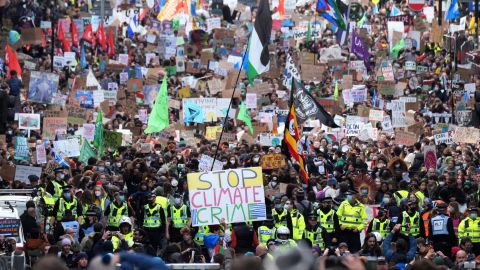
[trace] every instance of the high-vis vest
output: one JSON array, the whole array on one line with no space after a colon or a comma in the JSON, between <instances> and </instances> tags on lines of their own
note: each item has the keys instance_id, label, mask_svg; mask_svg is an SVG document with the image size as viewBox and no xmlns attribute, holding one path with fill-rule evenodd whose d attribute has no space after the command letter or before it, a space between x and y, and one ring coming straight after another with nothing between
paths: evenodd
<instances>
[{"instance_id":1,"label":"high-vis vest","mask_svg":"<svg viewBox=\"0 0 480 270\"><path fill-rule=\"evenodd\" d=\"M448 235L448 232L447 225L449 217L442 214L441 214L432 218L430 222L431 222L432 228L432 232L431 232L433 236L438 235Z\"/></svg>"},{"instance_id":2,"label":"high-vis vest","mask_svg":"<svg viewBox=\"0 0 480 270\"><path fill-rule=\"evenodd\" d=\"M155 203L158 204L164 209L166 219L168 217L169 217L167 212L168 204L168 199L166 197L160 196L156 196Z\"/></svg>"},{"instance_id":3,"label":"high-vis vest","mask_svg":"<svg viewBox=\"0 0 480 270\"><path fill-rule=\"evenodd\" d=\"M424 202L425 196L423 193L424 192L418 191L414 193L416 194L415 195L418 199L418 203L419 207L422 207Z\"/></svg>"},{"instance_id":4,"label":"high-vis vest","mask_svg":"<svg viewBox=\"0 0 480 270\"><path fill-rule=\"evenodd\" d=\"M286 215L287 217L288 211L284 209L283 210L281 213L278 213L276 209L272 209L272 215L275 225L275 226L277 229L281 226L287 226Z\"/></svg>"},{"instance_id":5,"label":"high-vis vest","mask_svg":"<svg viewBox=\"0 0 480 270\"><path fill-rule=\"evenodd\" d=\"M312 247L318 246L319 247L323 250L325 245L321 234L322 230L323 229L319 226L313 231L309 231L311 230L306 229L305 234L305 238L310 240L312 244Z\"/></svg>"},{"instance_id":6,"label":"high-vis vest","mask_svg":"<svg viewBox=\"0 0 480 270\"><path fill-rule=\"evenodd\" d=\"M44 201L47 206L52 208L52 210L56 201L56 199L49 193L43 188L41 186L40 191L40 193Z\"/></svg>"},{"instance_id":7,"label":"high-vis vest","mask_svg":"<svg viewBox=\"0 0 480 270\"><path fill-rule=\"evenodd\" d=\"M306 227L304 218L302 214L300 214L298 210L294 209L291 213L291 217L293 229L293 233L292 238L296 241L301 240L304 234L305 227Z\"/></svg>"},{"instance_id":8,"label":"high-vis vest","mask_svg":"<svg viewBox=\"0 0 480 270\"><path fill-rule=\"evenodd\" d=\"M318 221L321 226L328 232L326 233L333 233L334 231L334 217L335 211L332 209L328 212L326 214L321 211L321 209L317 210L318 217Z\"/></svg>"},{"instance_id":9,"label":"high-vis vest","mask_svg":"<svg viewBox=\"0 0 480 270\"><path fill-rule=\"evenodd\" d=\"M460 222L458 229L459 236L459 240L461 240L467 237L471 239L473 243L480 243L480 218L476 218L475 220L471 219L471 217L467 217Z\"/></svg>"},{"instance_id":10,"label":"high-vis vest","mask_svg":"<svg viewBox=\"0 0 480 270\"><path fill-rule=\"evenodd\" d=\"M275 231L276 231L275 227L271 229L268 227L266 226L262 226L258 228L257 233L257 234L259 245L266 247L267 247L267 241L271 239L274 239Z\"/></svg>"},{"instance_id":11,"label":"high-vis vest","mask_svg":"<svg viewBox=\"0 0 480 270\"><path fill-rule=\"evenodd\" d=\"M201 246L205 245L204 244L204 237L209 231L209 226L205 225L204 226L200 226L199 225L198 230L194 238L195 243Z\"/></svg>"},{"instance_id":12,"label":"high-vis vest","mask_svg":"<svg viewBox=\"0 0 480 270\"><path fill-rule=\"evenodd\" d=\"M389 219L385 219L384 221L379 220L378 218L374 218L372 221L372 226L371 231L380 233L383 239L389 234L390 230L390 221Z\"/></svg>"},{"instance_id":13,"label":"high-vis vest","mask_svg":"<svg viewBox=\"0 0 480 270\"><path fill-rule=\"evenodd\" d=\"M54 194L51 196L53 196L55 200L57 200L62 197L63 191L63 185L57 182L58 181L54 181L52 182L54 186Z\"/></svg>"},{"instance_id":14,"label":"high-vis vest","mask_svg":"<svg viewBox=\"0 0 480 270\"><path fill-rule=\"evenodd\" d=\"M422 218L424 225L426 238L427 237L429 236L429 230L428 225L430 221L430 214L431 212L429 211L422 214Z\"/></svg>"},{"instance_id":15,"label":"high-vis vest","mask_svg":"<svg viewBox=\"0 0 480 270\"><path fill-rule=\"evenodd\" d=\"M123 235L126 242L127 242L128 246L128 247L132 247L134 243L133 238L133 231L132 231L125 235ZM113 250L116 251L120 245L121 241L116 235L113 235L111 240L113 245Z\"/></svg>"},{"instance_id":16,"label":"high-vis vest","mask_svg":"<svg viewBox=\"0 0 480 270\"><path fill-rule=\"evenodd\" d=\"M127 216L127 212L128 208L126 201L125 203L124 201L120 207L117 207L113 202L109 204L110 212L108 218L108 226L115 227L119 227L119 223L120 219L124 216Z\"/></svg>"},{"instance_id":17,"label":"high-vis vest","mask_svg":"<svg viewBox=\"0 0 480 270\"><path fill-rule=\"evenodd\" d=\"M403 190L399 190L395 192L394 193L396 199L397 205L400 205L400 203L402 199L406 199L407 198L409 193L407 192L409 191Z\"/></svg>"},{"instance_id":18,"label":"high-vis vest","mask_svg":"<svg viewBox=\"0 0 480 270\"><path fill-rule=\"evenodd\" d=\"M340 205L337 211L337 215L339 220L339 224L344 226L348 229L355 229L359 231L363 230L368 222L365 208L363 204L359 203L356 205L352 206L348 200L344 200Z\"/></svg>"},{"instance_id":19,"label":"high-vis vest","mask_svg":"<svg viewBox=\"0 0 480 270\"><path fill-rule=\"evenodd\" d=\"M74 198L72 202L68 202L66 201L62 198L60 198L59 201L59 205L57 215L57 220L63 220L61 219L65 216L65 212L68 210L71 211L72 215L76 220L77 216L77 200L75 199Z\"/></svg>"},{"instance_id":20,"label":"high-vis vest","mask_svg":"<svg viewBox=\"0 0 480 270\"><path fill-rule=\"evenodd\" d=\"M171 207L171 211L170 216L172 220L173 226L175 228L182 228L186 226L188 218L187 217L187 206L183 204L179 209L172 205Z\"/></svg>"},{"instance_id":21,"label":"high-vis vest","mask_svg":"<svg viewBox=\"0 0 480 270\"><path fill-rule=\"evenodd\" d=\"M412 236L416 237L420 234L419 219L419 214L417 211L413 217L410 217L406 211L403 211L402 214L403 215L402 224L400 232L405 235L408 235L407 229L405 225L410 224L410 232Z\"/></svg>"},{"instance_id":22,"label":"high-vis vest","mask_svg":"<svg viewBox=\"0 0 480 270\"><path fill-rule=\"evenodd\" d=\"M161 224L160 216L161 206L157 204L155 204L151 209L149 204L148 204L144 206L144 218L143 227L146 228L158 228L162 225Z\"/></svg>"}]
</instances>

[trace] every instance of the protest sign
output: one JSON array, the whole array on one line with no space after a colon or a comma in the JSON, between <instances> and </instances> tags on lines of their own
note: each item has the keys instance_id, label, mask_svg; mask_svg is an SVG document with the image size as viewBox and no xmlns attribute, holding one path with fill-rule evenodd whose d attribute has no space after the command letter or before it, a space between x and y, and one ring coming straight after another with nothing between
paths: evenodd
<instances>
[{"instance_id":1,"label":"protest sign","mask_svg":"<svg viewBox=\"0 0 480 270\"><path fill-rule=\"evenodd\" d=\"M400 130L397 130L395 133L395 144L400 145L410 146L416 143L417 139L417 135L416 134Z\"/></svg>"},{"instance_id":2,"label":"protest sign","mask_svg":"<svg viewBox=\"0 0 480 270\"><path fill-rule=\"evenodd\" d=\"M247 168L199 173L191 173L187 175L192 221L192 226L199 226L219 224L222 219L227 223L234 223L250 221L266 220L266 210L262 171L262 167Z\"/></svg>"},{"instance_id":3,"label":"protest sign","mask_svg":"<svg viewBox=\"0 0 480 270\"><path fill-rule=\"evenodd\" d=\"M370 109L369 113L369 117L368 115L370 121L383 121L384 117L383 114L383 110L376 110Z\"/></svg>"},{"instance_id":4,"label":"protest sign","mask_svg":"<svg viewBox=\"0 0 480 270\"><path fill-rule=\"evenodd\" d=\"M55 141L53 141L54 149L57 155L61 156L61 157L65 156L70 157L78 157L80 154L80 147L79 140L76 138L70 138L72 139L67 139Z\"/></svg>"},{"instance_id":5,"label":"protest sign","mask_svg":"<svg viewBox=\"0 0 480 270\"><path fill-rule=\"evenodd\" d=\"M255 93L247 93L246 96L245 104L247 109L256 109L257 107L257 94Z\"/></svg>"},{"instance_id":6,"label":"protest sign","mask_svg":"<svg viewBox=\"0 0 480 270\"><path fill-rule=\"evenodd\" d=\"M93 141L94 139L95 128L95 124L83 124L82 133L82 137L88 141Z\"/></svg>"},{"instance_id":7,"label":"protest sign","mask_svg":"<svg viewBox=\"0 0 480 270\"><path fill-rule=\"evenodd\" d=\"M394 128L401 127L405 127L407 126L406 121L406 116L405 103L402 101L397 100L393 100L391 103L391 107L390 108L392 111L392 125Z\"/></svg>"},{"instance_id":8,"label":"protest sign","mask_svg":"<svg viewBox=\"0 0 480 270\"><path fill-rule=\"evenodd\" d=\"M361 128L363 124L361 123L347 123L345 126L345 136L350 137L359 136Z\"/></svg>"},{"instance_id":9,"label":"protest sign","mask_svg":"<svg viewBox=\"0 0 480 270\"><path fill-rule=\"evenodd\" d=\"M74 124L81 125L85 123L87 119L87 109L79 107L76 107L68 105L66 107L68 114L67 123L70 124Z\"/></svg>"},{"instance_id":10,"label":"protest sign","mask_svg":"<svg viewBox=\"0 0 480 270\"><path fill-rule=\"evenodd\" d=\"M0 219L0 235L7 237L18 237L20 232L20 226L21 222L20 219L2 218L4 219Z\"/></svg>"},{"instance_id":11,"label":"protest sign","mask_svg":"<svg viewBox=\"0 0 480 270\"><path fill-rule=\"evenodd\" d=\"M122 133L118 132L104 130L104 141L105 147L109 147L115 149L121 146L122 144Z\"/></svg>"},{"instance_id":12,"label":"protest sign","mask_svg":"<svg viewBox=\"0 0 480 270\"><path fill-rule=\"evenodd\" d=\"M35 71L31 71L30 76L29 85L28 100L32 102L43 103L48 104L52 104L52 99L57 93L59 81L59 76L55 74L51 73L41 72Z\"/></svg>"},{"instance_id":13,"label":"protest sign","mask_svg":"<svg viewBox=\"0 0 480 270\"><path fill-rule=\"evenodd\" d=\"M438 134L434 134L434 136L435 144L438 145L444 143L448 145L452 144L453 142L453 137L455 132L452 130Z\"/></svg>"},{"instance_id":14,"label":"protest sign","mask_svg":"<svg viewBox=\"0 0 480 270\"><path fill-rule=\"evenodd\" d=\"M47 117L43 119L43 131L42 135L44 138L53 139L55 138L56 133L58 130L62 130L66 131L68 127L68 123L67 118L63 117Z\"/></svg>"},{"instance_id":15,"label":"protest sign","mask_svg":"<svg viewBox=\"0 0 480 270\"><path fill-rule=\"evenodd\" d=\"M213 164L214 164L213 169L213 171L223 170L223 163L219 160L215 160L215 163L213 158L207 155L202 154L201 158L199 161L199 166L198 164L199 171L204 172L206 172L211 171L212 165Z\"/></svg>"},{"instance_id":16,"label":"protest sign","mask_svg":"<svg viewBox=\"0 0 480 270\"><path fill-rule=\"evenodd\" d=\"M222 126L209 126L205 128L207 129L206 130L205 137L207 140L217 140L217 133L220 133L222 130Z\"/></svg>"},{"instance_id":17,"label":"protest sign","mask_svg":"<svg viewBox=\"0 0 480 270\"><path fill-rule=\"evenodd\" d=\"M456 143L463 143L476 144L480 139L480 129L475 128L459 127L458 127L455 132L454 136L453 137L453 141Z\"/></svg>"},{"instance_id":18,"label":"protest sign","mask_svg":"<svg viewBox=\"0 0 480 270\"><path fill-rule=\"evenodd\" d=\"M44 144L40 144L36 146L36 154L37 164L43 164L47 163L46 151L45 146Z\"/></svg>"},{"instance_id":19,"label":"protest sign","mask_svg":"<svg viewBox=\"0 0 480 270\"><path fill-rule=\"evenodd\" d=\"M261 157L261 162L260 162L262 169L266 170L271 169L277 169L284 168L286 165L286 159L285 155L281 154L266 154Z\"/></svg>"},{"instance_id":20,"label":"protest sign","mask_svg":"<svg viewBox=\"0 0 480 270\"><path fill-rule=\"evenodd\" d=\"M15 138L14 136L14 147L15 151L14 158L16 160L28 160L29 158L29 148L27 140L27 138L23 137L16 136Z\"/></svg>"},{"instance_id":21,"label":"protest sign","mask_svg":"<svg viewBox=\"0 0 480 270\"><path fill-rule=\"evenodd\" d=\"M17 167L13 164L10 164L6 163L8 164L3 164L0 169L0 177L5 180L9 182L13 182L14 181L15 173L16 169L14 168Z\"/></svg>"},{"instance_id":22,"label":"protest sign","mask_svg":"<svg viewBox=\"0 0 480 270\"><path fill-rule=\"evenodd\" d=\"M283 139L283 134L279 135L277 133L277 135L269 133L262 133L260 134L259 135L259 142L261 146L280 146Z\"/></svg>"},{"instance_id":23,"label":"protest sign","mask_svg":"<svg viewBox=\"0 0 480 270\"><path fill-rule=\"evenodd\" d=\"M27 184L30 184L29 178L27 178L31 175L34 175L40 178L42 173L42 167L37 167L20 165L16 165L16 169L15 176L14 180L17 181L17 180Z\"/></svg>"},{"instance_id":24,"label":"protest sign","mask_svg":"<svg viewBox=\"0 0 480 270\"><path fill-rule=\"evenodd\" d=\"M424 164L427 169L427 170L431 168L436 169L437 167L436 148L435 146L431 145L425 145L424 148L423 152L424 154Z\"/></svg>"},{"instance_id":25,"label":"protest sign","mask_svg":"<svg viewBox=\"0 0 480 270\"><path fill-rule=\"evenodd\" d=\"M395 81L392 81L382 80L377 82L378 84L378 91L383 95L394 95L395 91Z\"/></svg>"},{"instance_id":26,"label":"protest sign","mask_svg":"<svg viewBox=\"0 0 480 270\"><path fill-rule=\"evenodd\" d=\"M40 114L34 113L19 113L18 116L18 128L21 129L27 129L36 130L40 129Z\"/></svg>"}]
</instances>

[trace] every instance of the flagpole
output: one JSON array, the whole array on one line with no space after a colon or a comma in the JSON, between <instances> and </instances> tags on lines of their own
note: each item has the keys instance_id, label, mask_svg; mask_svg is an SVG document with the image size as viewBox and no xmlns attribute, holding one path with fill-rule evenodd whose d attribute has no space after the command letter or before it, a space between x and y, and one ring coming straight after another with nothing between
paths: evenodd
<instances>
[{"instance_id":1,"label":"flagpole","mask_svg":"<svg viewBox=\"0 0 480 270\"><path fill-rule=\"evenodd\" d=\"M248 50L248 46L247 49L243 54L242 60L239 71L238 72L235 84L233 90L229 105L227 109L226 114L220 135L217 145L217 146L211 167L210 171L212 171L214 166L220 145L223 135L224 132L227 125L229 114L229 112L231 108L238 83L242 69L244 64L246 53ZM250 40L250 36L249 38L246 40Z\"/></svg>"}]
</instances>

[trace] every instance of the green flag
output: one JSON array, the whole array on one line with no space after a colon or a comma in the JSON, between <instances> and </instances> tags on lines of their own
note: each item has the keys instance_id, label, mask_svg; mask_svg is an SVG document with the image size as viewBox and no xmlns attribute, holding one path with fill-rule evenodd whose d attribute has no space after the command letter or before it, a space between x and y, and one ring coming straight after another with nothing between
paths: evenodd
<instances>
[{"instance_id":1,"label":"green flag","mask_svg":"<svg viewBox=\"0 0 480 270\"><path fill-rule=\"evenodd\" d=\"M166 76L164 76L160 90L157 95L153 109L148 119L148 123L147 127L143 133L149 134L150 133L159 132L169 126L169 117L168 104L167 83Z\"/></svg>"},{"instance_id":2,"label":"green flag","mask_svg":"<svg viewBox=\"0 0 480 270\"><path fill-rule=\"evenodd\" d=\"M306 41L307 43L312 41L312 35L311 24L309 21L308 26L308 27L306 35Z\"/></svg>"},{"instance_id":3,"label":"green flag","mask_svg":"<svg viewBox=\"0 0 480 270\"><path fill-rule=\"evenodd\" d=\"M104 137L103 118L103 114L101 110L97 113L97 117L95 127L95 132L94 137L93 144L96 148L97 149L98 157L103 157L105 148L104 145Z\"/></svg>"},{"instance_id":4,"label":"green flag","mask_svg":"<svg viewBox=\"0 0 480 270\"><path fill-rule=\"evenodd\" d=\"M339 93L338 82L339 81L335 80L335 84L334 95L333 93L334 100L337 100L338 102Z\"/></svg>"},{"instance_id":5,"label":"green flag","mask_svg":"<svg viewBox=\"0 0 480 270\"><path fill-rule=\"evenodd\" d=\"M237 119L243 121L249 128L252 135L254 131L252 124L251 119L245 104L242 102L239 108Z\"/></svg>"},{"instance_id":6,"label":"green flag","mask_svg":"<svg viewBox=\"0 0 480 270\"><path fill-rule=\"evenodd\" d=\"M80 155L78 159L82 162L86 164L88 163L88 159L92 157L96 157L96 155L93 149L86 139L85 141L84 139L80 152Z\"/></svg>"},{"instance_id":7,"label":"green flag","mask_svg":"<svg viewBox=\"0 0 480 270\"><path fill-rule=\"evenodd\" d=\"M390 53L390 54L396 58L398 58L399 51L405 47L404 39L402 38L396 45L391 48Z\"/></svg>"}]
</instances>

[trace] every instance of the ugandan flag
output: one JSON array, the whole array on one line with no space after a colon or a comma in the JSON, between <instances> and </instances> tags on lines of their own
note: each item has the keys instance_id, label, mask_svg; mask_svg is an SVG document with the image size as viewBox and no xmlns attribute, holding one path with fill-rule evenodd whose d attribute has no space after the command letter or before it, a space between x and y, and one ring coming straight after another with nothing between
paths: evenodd
<instances>
[{"instance_id":1,"label":"ugandan flag","mask_svg":"<svg viewBox=\"0 0 480 270\"><path fill-rule=\"evenodd\" d=\"M290 110L285 124L284 138L283 140L284 150L287 156L291 156L294 160L298 162L299 166L299 170L303 180L305 184L308 184L308 175L305 169L305 164L303 158L299 152L298 143L301 137L300 129L299 129L293 101L290 106Z\"/></svg>"},{"instance_id":2,"label":"ugandan flag","mask_svg":"<svg viewBox=\"0 0 480 270\"><path fill-rule=\"evenodd\" d=\"M248 65L247 76L251 84L254 78L259 75L269 70L270 60L269 52L268 48L268 44L270 40L272 28L272 20L268 0L261 0L256 17L253 30L250 39L248 49L249 52L248 57Z\"/></svg>"}]
</instances>

